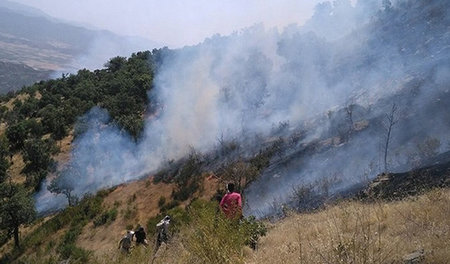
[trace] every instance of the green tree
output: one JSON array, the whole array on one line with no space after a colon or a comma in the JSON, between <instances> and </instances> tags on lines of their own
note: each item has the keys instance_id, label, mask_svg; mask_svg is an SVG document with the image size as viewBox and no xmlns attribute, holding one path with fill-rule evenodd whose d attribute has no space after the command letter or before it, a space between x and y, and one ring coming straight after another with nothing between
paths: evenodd
<instances>
[{"instance_id":1,"label":"green tree","mask_svg":"<svg viewBox=\"0 0 450 264\"><path fill-rule=\"evenodd\" d=\"M9 153L9 143L6 137L5 136L1 136L0 139L0 183L3 183L7 177L7 171L10 165L9 161L8 161L7 157Z\"/></svg>"},{"instance_id":2,"label":"green tree","mask_svg":"<svg viewBox=\"0 0 450 264\"><path fill-rule=\"evenodd\" d=\"M26 141L24 145L23 153L23 157L26 164L25 171L31 171L46 170L51 161L50 153L50 149L47 143L40 139L32 139Z\"/></svg>"},{"instance_id":3,"label":"green tree","mask_svg":"<svg viewBox=\"0 0 450 264\"><path fill-rule=\"evenodd\" d=\"M126 59L127 58L118 56L113 58L112 58L105 64L105 68L106 66L110 72L115 72L121 69L126 63Z\"/></svg>"},{"instance_id":4,"label":"green tree","mask_svg":"<svg viewBox=\"0 0 450 264\"><path fill-rule=\"evenodd\" d=\"M6 230L8 233L8 237L14 236L15 246L20 249L19 236L19 229L22 224L29 224L35 218L36 214L33 201L31 197L21 185L10 183L12 182L6 183L7 182L0 184L0 229Z\"/></svg>"},{"instance_id":5,"label":"green tree","mask_svg":"<svg viewBox=\"0 0 450 264\"><path fill-rule=\"evenodd\" d=\"M31 119L26 120L26 130L29 131L30 135L34 137L39 138L44 134L44 129L41 123L34 118L29 118Z\"/></svg>"},{"instance_id":6,"label":"green tree","mask_svg":"<svg viewBox=\"0 0 450 264\"><path fill-rule=\"evenodd\" d=\"M19 150L23 147L24 142L27 136L27 133L26 128L23 122L19 122L17 123L9 126L6 131L6 135L10 143L11 149L12 150L14 151Z\"/></svg>"}]
</instances>

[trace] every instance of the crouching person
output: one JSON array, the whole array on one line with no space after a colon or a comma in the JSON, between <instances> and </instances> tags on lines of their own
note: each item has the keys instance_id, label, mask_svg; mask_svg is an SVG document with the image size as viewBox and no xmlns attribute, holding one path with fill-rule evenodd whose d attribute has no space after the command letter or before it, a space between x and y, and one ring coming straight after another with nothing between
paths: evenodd
<instances>
[{"instance_id":1,"label":"crouching person","mask_svg":"<svg viewBox=\"0 0 450 264\"><path fill-rule=\"evenodd\" d=\"M128 230L126 234L119 242L119 249L124 253L130 253L131 245L133 239L134 233L133 231Z\"/></svg>"},{"instance_id":2,"label":"crouching person","mask_svg":"<svg viewBox=\"0 0 450 264\"><path fill-rule=\"evenodd\" d=\"M148 242L146 238L146 233L143 227L141 225L135 232L136 241L136 245L140 245L147 246L148 244Z\"/></svg>"}]
</instances>

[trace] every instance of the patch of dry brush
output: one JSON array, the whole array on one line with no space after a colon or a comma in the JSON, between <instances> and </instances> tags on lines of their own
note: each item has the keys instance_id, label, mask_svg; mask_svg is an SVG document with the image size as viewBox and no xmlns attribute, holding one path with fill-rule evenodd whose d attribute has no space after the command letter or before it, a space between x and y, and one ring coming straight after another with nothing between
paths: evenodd
<instances>
[{"instance_id":1,"label":"patch of dry brush","mask_svg":"<svg viewBox=\"0 0 450 264\"><path fill-rule=\"evenodd\" d=\"M370 203L365 203L358 201L344 201L337 204L327 206L324 210L309 214L293 214L282 221L273 225L268 233L267 237L262 238L259 250L249 258L249 263L402 263L402 257L407 254L422 249L425 253L425 263L447 263L450 259L450 189L435 189L421 196L389 203L382 201Z\"/></svg>"}]
</instances>

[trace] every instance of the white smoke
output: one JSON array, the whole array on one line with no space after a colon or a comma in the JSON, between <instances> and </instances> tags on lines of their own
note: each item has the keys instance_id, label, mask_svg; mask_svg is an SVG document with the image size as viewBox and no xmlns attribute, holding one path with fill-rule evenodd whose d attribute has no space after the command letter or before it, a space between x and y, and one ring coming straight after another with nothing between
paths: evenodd
<instances>
[{"instance_id":1,"label":"white smoke","mask_svg":"<svg viewBox=\"0 0 450 264\"><path fill-rule=\"evenodd\" d=\"M162 107L156 118L149 119L146 124L143 137L136 143L125 133L113 126L106 126L108 119L107 113L98 109L92 110L84 119L89 129L75 141L71 163L81 172L79 178L73 186L75 194L80 195L131 180L156 171L164 161L181 158L192 147L202 152L209 152L223 134L228 138L250 138L255 135L269 135L275 123L286 122L296 127L320 118L346 104L351 98L363 107L370 110L370 117L374 118L384 113L385 109L370 109L374 103L394 94L410 80L414 70L422 69L426 66L424 61L417 59L413 52L404 53L402 43L395 42L396 36L373 35L383 26L373 21L376 14L384 15L379 1L359 1L354 6L345 0L319 5L316 13L304 27L292 25L281 32L257 25L228 36L215 35L198 45L173 51L163 61L154 80L155 87L152 92ZM339 151L321 153L310 157L278 178L265 174L248 189L247 198L250 213L268 213L267 205L275 198L285 202L289 197L288 187L330 175L338 170L347 184L355 182L355 175L359 175L377 159L378 143L369 135L357 138ZM60 201L39 199L46 196L41 193L36 200L38 210L44 211L56 207ZM328 121L308 132L308 141L316 139L332 125ZM438 68L436 80L448 82L448 61L445 68ZM386 37L386 43L375 38L380 36ZM427 63L435 63L436 59L428 58ZM436 52L430 48L427 54ZM263 198L257 193L266 193Z\"/></svg>"}]
</instances>

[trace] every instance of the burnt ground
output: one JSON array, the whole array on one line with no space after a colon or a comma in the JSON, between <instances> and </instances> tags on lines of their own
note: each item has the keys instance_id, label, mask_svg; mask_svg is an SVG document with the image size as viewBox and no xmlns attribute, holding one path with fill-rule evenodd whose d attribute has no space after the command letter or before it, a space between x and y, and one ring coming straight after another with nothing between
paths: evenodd
<instances>
[{"instance_id":1,"label":"burnt ground","mask_svg":"<svg viewBox=\"0 0 450 264\"><path fill-rule=\"evenodd\" d=\"M358 198L368 199L379 198L377 199L396 200L411 196L419 195L431 189L439 187L450 187L450 152L446 152L436 157L429 161L427 166L402 173L386 173L378 175L363 191L358 194Z\"/></svg>"}]
</instances>

